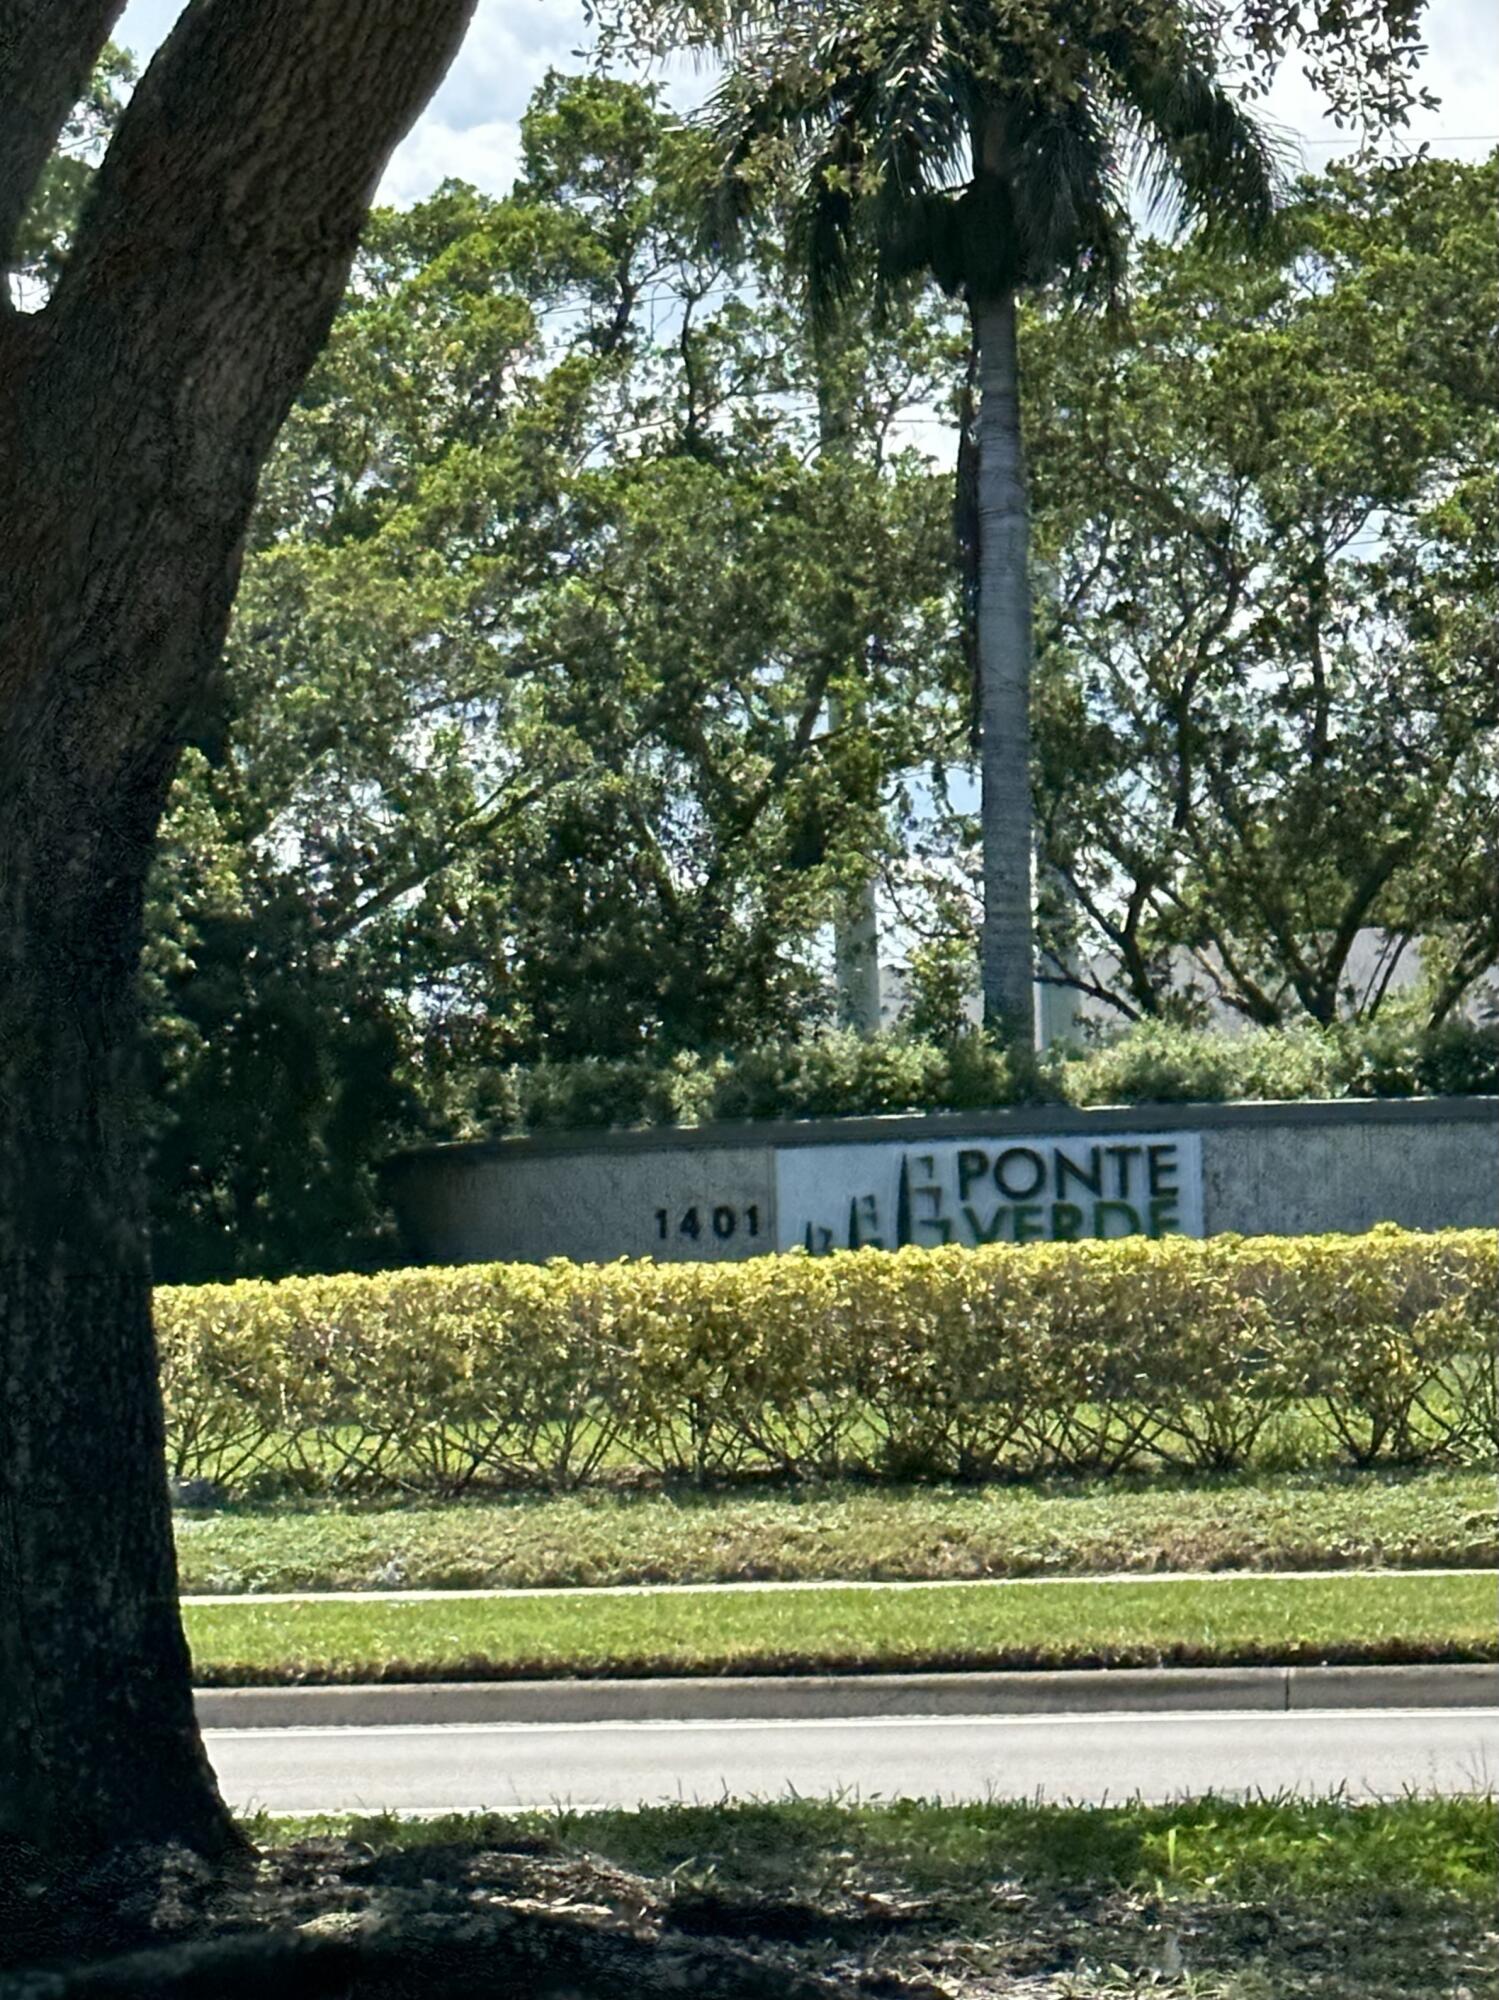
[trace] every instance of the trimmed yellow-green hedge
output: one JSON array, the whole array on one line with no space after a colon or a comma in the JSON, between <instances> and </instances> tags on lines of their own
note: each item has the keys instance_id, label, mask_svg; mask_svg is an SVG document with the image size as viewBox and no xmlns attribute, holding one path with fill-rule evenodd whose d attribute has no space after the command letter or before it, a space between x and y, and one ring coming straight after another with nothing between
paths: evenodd
<instances>
[{"instance_id":1,"label":"trimmed yellow-green hedge","mask_svg":"<svg viewBox=\"0 0 1499 2000\"><path fill-rule=\"evenodd\" d=\"M674 1475L1044 1476L1164 1460L1193 1468L1234 1467L1271 1453L1282 1463L1334 1456L1355 1464L1487 1459L1498 1447L1499 1237L1487 1232L1409 1233L1385 1226L1362 1237L1180 1239L767 1257L733 1265L483 1266L160 1290L156 1311L173 1473L226 1486L461 1491L477 1483L559 1486L639 1472Z\"/></svg>"}]
</instances>

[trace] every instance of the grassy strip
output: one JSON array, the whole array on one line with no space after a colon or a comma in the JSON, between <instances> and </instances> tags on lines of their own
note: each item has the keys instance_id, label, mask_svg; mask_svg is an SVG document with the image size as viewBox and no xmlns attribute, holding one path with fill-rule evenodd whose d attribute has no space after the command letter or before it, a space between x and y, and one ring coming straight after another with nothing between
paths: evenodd
<instances>
[{"instance_id":1,"label":"grassy strip","mask_svg":"<svg viewBox=\"0 0 1499 2000\"><path fill-rule=\"evenodd\" d=\"M259 1817L248 1823L258 1846L283 1846L310 1839L347 1837L382 1852L502 1845L518 1836L562 1852L590 1854L651 1877L711 1872L727 1888L820 1893L842 1878L845 1864L901 1882L916 1894L953 1889L984 1894L1004 1880L1053 1885L1085 1883L1140 1890L1218 1891L1227 1897L1316 1897L1406 1887L1452 1892L1491 1903L1499 1834L1499 1801L1478 1796L1351 1804L1336 1799L1273 1798L1249 1802L1204 1797L1172 1803L1079 1807L1003 1802L939 1805L913 1800L856 1804L813 1800L713 1805L674 1803L625 1811L458 1815L427 1820L332 1815L306 1819Z\"/></svg>"},{"instance_id":2,"label":"grassy strip","mask_svg":"<svg viewBox=\"0 0 1499 2000\"><path fill-rule=\"evenodd\" d=\"M610 1492L399 1508L233 1510L178 1518L181 1587L188 1593L379 1588L471 1588L802 1579L888 1580L1172 1570L1499 1566L1499 1533L1492 1476L1452 1471L1271 1474L1142 1486L1104 1480L1043 1487L932 1488L804 1487L757 1492L619 1494Z\"/></svg>"},{"instance_id":3,"label":"grassy strip","mask_svg":"<svg viewBox=\"0 0 1499 2000\"><path fill-rule=\"evenodd\" d=\"M1005 1804L938 1807L912 1801L853 1806L817 1802L661 1807L630 1813L466 1818L420 1823L381 1819L254 1823L256 1840L295 1874L304 1850L319 1881L336 1881L339 1853L351 1854L364 1907L419 1880L430 1902L470 1911L488 1892L571 1887L573 1869L589 1870L574 1893L611 1894L610 1870L641 1877L667 1931L793 1941L798 1963L882 1972L891 1991L899 1977L937 1979L950 1994L1158 1994L1164 1972L1200 2000L1392 2000L1493 1990L1493 1887L1499 1819L1492 1799L1409 1800L1375 1805L1293 1800L1076 1809ZM614 1877L612 1897L628 1896L631 1877Z\"/></svg>"},{"instance_id":4,"label":"grassy strip","mask_svg":"<svg viewBox=\"0 0 1499 2000\"><path fill-rule=\"evenodd\" d=\"M915 1597L844 1586L809 1592L619 1597L582 1593L537 1599L186 1605L197 1678L205 1685L465 1679L1279 1662L1481 1660L1499 1657L1494 1580L1485 1575L1414 1578L1334 1575L1309 1579L1242 1577L1111 1585L1065 1582L1038 1588L1018 1584L931 1589Z\"/></svg>"}]
</instances>

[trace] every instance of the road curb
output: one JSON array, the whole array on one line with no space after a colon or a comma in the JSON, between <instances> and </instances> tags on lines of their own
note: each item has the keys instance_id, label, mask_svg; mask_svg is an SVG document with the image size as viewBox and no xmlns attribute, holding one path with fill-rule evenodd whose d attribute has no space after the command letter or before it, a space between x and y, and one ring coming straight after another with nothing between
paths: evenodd
<instances>
[{"instance_id":1,"label":"road curb","mask_svg":"<svg viewBox=\"0 0 1499 2000\"><path fill-rule=\"evenodd\" d=\"M1243 1667L1072 1670L1029 1672L573 1680L214 1689L196 1691L197 1717L204 1728L375 1727L452 1724L572 1724L611 1722L859 1719L884 1716L1041 1715L1210 1711L1499 1707L1499 1664L1438 1664L1413 1666Z\"/></svg>"}]
</instances>

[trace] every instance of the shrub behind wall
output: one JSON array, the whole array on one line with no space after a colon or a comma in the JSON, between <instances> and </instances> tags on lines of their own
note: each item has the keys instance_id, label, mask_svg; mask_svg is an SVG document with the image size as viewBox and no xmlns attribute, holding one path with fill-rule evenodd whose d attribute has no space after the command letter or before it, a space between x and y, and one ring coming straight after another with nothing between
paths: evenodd
<instances>
[{"instance_id":1,"label":"shrub behind wall","mask_svg":"<svg viewBox=\"0 0 1499 2000\"><path fill-rule=\"evenodd\" d=\"M1457 1021L1432 1031L1396 1019L1321 1028L1251 1029L1232 1034L1147 1023L1093 1047L1047 1052L1027 1076L1016 1077L1005 1055L977 1033L940 1045L892 1032L865 1039L844 1031L750 1047L732 1056L679 1056L670 1061L581 1061L484 1072L473 1080L457 1135L626 1126L691 1125L710 1121L975 1110L1046 1101L1077 1105L1438 1096L1499 1093L1499 1028Z\"/></svg>"}]
</instances>

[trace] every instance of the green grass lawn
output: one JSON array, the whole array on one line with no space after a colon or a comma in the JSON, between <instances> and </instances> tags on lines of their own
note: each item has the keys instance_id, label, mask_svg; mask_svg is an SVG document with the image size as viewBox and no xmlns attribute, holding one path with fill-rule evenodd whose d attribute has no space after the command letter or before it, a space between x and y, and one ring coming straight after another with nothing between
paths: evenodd
<instances>
[{"instance_id":1,"label":"green grass lawn","mask_svg":"<svg viewBox=\"0 0 1499 2000\"><path fill-rule=\"evenodd\" d=\"M180 1516L176 1530L184 1592L493 1587L742 1580L954 1578L1114 1571L1499 1566L1499 1533L1492 1475L1444 1471L1262 1474L1150 1484L1118 1480L1030 1486L888 1488L850 1485L719 1492L589 1493L439 1505L247 1508Z\"/></svg>"},{"instance_id":2,"label":"green grass lawn","mask_svg":"<svg viewBox=\"0 0 1499 2000\"><path fill-rule=\"evenodd\" d=\"M790 1967L865 1975L892 1994L899 1980L926 1980L952 1996L1142 1996L1166 1990L1206 2000L1420 2000L1495 1992L1494 1882L1499 1821L1493 1801L1479 1798L1353 1806L1333 1801L1221 1802L1080 1809L1003 1804L936 1807L920 1803L667 1806L637 1812L410 1822L384 1820L253 1823L268 1872L294 1883L324 1881L356 1912L374 1912L420 1887L426 1908L472 1923L472 1912L506 1896L573 1898L643 1915L661 1934L775 1945Z\"/></svg>"},{"instance_id":3,"label":"green grass lawn","mask_svg":"<svg viewBox=\"0 0 1499 2000\"><path fill-rule=\"evenodd\" d=\"M398 1680L997 1668L1006 1667L1344 1661L1479 1660L1499 1657L1494 1578L1481 1574L1433 1577L1345 1574L1304 1579L1251 1576L1116 1583L1025 1582L940 1586L908 1594L848 1585L810 1591L615 1595L591 1592L509 1599L201 1604L184 1606L197 1677L205 1685Z\"/></svg>"}]
</instances>

